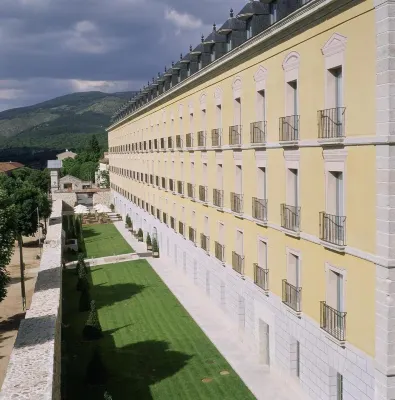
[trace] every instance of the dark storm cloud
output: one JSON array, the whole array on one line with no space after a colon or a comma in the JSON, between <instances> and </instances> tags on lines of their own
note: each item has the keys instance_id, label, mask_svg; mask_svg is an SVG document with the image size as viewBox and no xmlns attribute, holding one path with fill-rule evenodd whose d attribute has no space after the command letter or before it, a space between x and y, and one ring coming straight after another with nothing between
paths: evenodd
<instances>
[{"instance_id":1,"label":"dark storm cloud","mask_svg":"<svg viewBox=\"0 0 395 400\"><path fill-rule=\"evenodd\" d=\"M197 45L202 33L208 34L214 21L220 24L228 18L231 6L237 12L246 2L241 0L86 0L0 0L0 110L35 103L59 95L81 90L96 90L110 91L138 89L173 60L177 60L181 52L186 54L190 44Z\"/></svg>"}]
</instances>

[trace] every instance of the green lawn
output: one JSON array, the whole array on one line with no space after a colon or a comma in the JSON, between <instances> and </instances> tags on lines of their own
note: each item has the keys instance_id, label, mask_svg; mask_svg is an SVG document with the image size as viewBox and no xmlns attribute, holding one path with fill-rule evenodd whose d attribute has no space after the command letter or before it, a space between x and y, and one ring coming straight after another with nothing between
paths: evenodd
<instances>
[{"instance_id":1,"label":"green lawn","mask_svg":"<svg viewBox=\"0 0 395 400\"><path fill-rule=\"evenodd\" d=\"M89 258L96 258L108 256L125 254L134 252L134 251L122 236L113 224L97 224L93 225L87 225L83 226L83 233L85 245L86 257Z\"/></svg>"},{"instance_id":2,"label":"green lawn","mask_svg":"<svg viewBox=\"0 0 395 400\"><path fill-rule=\"evenodd\" d=\"M64 271L63 280L62 379L64 398L76 400L83 399L103 399L103 391L108 390L114 400L231 400L251 400L255 398L214 346L145 260L100 266L91 269L91 297L96 300L104 337L97 342L83 342L81 333L88 313L78 313L78 293L75 289L77 279L71 270ZM89 387L84 382L86 367L95 345L99 345L102 356L110 377L107 383L99 387ZM228 371L228 375L221 375L220 371ZM201 381L208 377L208 382Z\"/></svg>"}]
</instances>

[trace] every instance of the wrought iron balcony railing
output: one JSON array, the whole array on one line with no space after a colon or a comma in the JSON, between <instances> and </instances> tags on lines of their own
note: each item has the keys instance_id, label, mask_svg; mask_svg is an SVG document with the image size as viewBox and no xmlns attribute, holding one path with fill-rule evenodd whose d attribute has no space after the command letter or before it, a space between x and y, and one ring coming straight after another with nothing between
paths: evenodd
<instances>
[{"instance_id":1,"label":"wrought iron balcony railing","mask_svg":"<svg viewBox=\"0 0 395 400\"><path fill-rule=\"evenodd\" d=\"M175 228L176 222L174 217L170 217L170 226L173 230L177 229Z\"/></svg>"},{"instance_id":2,"label":"wrought iron balcony railing","mask_svg":"<svg viewBox=\"0 0 395 400\"><path fill-rule=\"evenodd\" d=\"M346 312L342 312L335 309L327 305L325 301L320 301L320 327L332 336L338 340L342 342L346 340Z\"/></svg>"},{"instance_id":3,"label":"wrought iron balcony railing","mask_svg":"<svg viewBox=\"0 0 395 400\"><path fill-rule=\"evenodd\" d=\"M320 224L320 239L327 242L334 244L338 246L346 246L346 216L331 215L324 212L320 212L319 216Z\"/></svg>"},{"instance_id":4,"label":"wrought iron balcony railing","mask_svg":"<svg viewBox=\"0 0 395 400\"><path fill-rule=\"evenodd\" d=\"M345 107L330 108L332 109L320 110L318 112L318 124L319 130L318 134L319 138L323 139L327 139L342 138L345 136Z\"/></svg>"},{"instance_id":5,"label":"wrought iron balcony railing","mask_svg":"<svg viewBox=\"0 0 395 400\"><path fill-rule=\"evenodd\" d=\"M283 303L290 307L292 309L297 312L301 312L301 300L302 288L300 287L296 287L288 283L286 279L285 279L281 282L283 283L282 288L282 299Z\"/></svg>"},{"instance_id":6,"label":"wrought iron balcony railing","mask_svg":"<svg viewBox=\"0 0 395 400\"><path fill-rule=\"evenodd\" d=\"M301 231L300 230L300 207L285 204L281 204L281 226L286 229L297 232Z\"/></svg>"},{"instance_id":7,"label":"wrought iron balcony railing","mask_svg":"<svg viewBox=\"0 0 395 400\"><path fill-rule=\"evenodd\" d=\"M190 133L186 134L186 148L192 148L193 146L193 133Z\"/></svg>"},{"instance_id":8,"label":"wrought iron balcony railing","mask_svg":"<svg viewBox=\"0 0 395 400\"><path fill-rule=\"evenodd\" d=\"M259 122L254 122L250 124L250 142L253 144L261 144L266 143L266 121L257 121Z\"/></svg>"},{"instance_id":9,"label":"wrought iron balcony railing","mask_svg":"<svg viewBox=\"0 0 395 400\"><path fill-rule=\"evenodd\" d=\"M192 228L194 227L189 227L189 232L188 236L190 241L196 244L196 230Z\"/></svg>"},{"instance_id":10,"label":"wrought iron balcony railing","mask_svg":"<svg viewBox=\"0 0 395 400\"><path fill-rule=\"evenodd\" d=\"M231 210L236 213L243 213L243 196L244 195L232 192L230 194L231 206Z\"/></svg>"},{"instance_id":11,"label":"wrought iron balcony railing","mask_svg":"<svg viewBox=\"0 0 395 400\"><path fill-rule=\"evenodd\" d=\"M256 219L263 222L267 222L267 199L261 199L254 197L252 199L252 217Z\"/></svg>"},{"instance_id":12,"label":"wrought iron balcony railing","mask_svg":"<svg viewBox=\"0 0 395 400\"><path fill-rule=\"evenodd\" d=\"M226 261L225 260L225 256L224 249L225 251L225 246L216 241L215 244L215 257L222 262Z\"/></svg>"},{"instance_id":13,"label":"wrought iron balcony railing","mask_svg":"<svg viewBox=\"0 0 395 400\"><path fill-rule=\"evenodd\" d=\"M266 291L268 291L269 283L268 279L269 271L270 270L262 268L256 263L254 263L254 283L262 289Z\"/></svg>"},{"instance_id":14,"label":"wrought iron balcony railing","mask_svg":"<svg viewBox=\"0 0 395 400\"><path fill-rule=\"evenodd\" d=\"M223 190L215 189L213 189L213 202L214 206L221 208L223 207Z\"/></svg>"},{"instance_id":15,"label":"wrought iron balcony railing","mask_svg":"<svg viewBox=\"0 0 395 400\"><path fill-rule=\"evenodd\" d=\"M208 196L207 194L208 190L207 186L201 185L199 185L199 200L203 202L207 202L208 200Z\"/></svg>"},{"instance_id":16,"label":"wrought iron balcony railing","mask_svg":"<svg viewBox=\"0 0 395 400\"><path fill-rule=\"evenodd\" d=\"M179 233L183 236L185 236L185 224L183 222L179 221Z\"/></svg>"},{"instance_id":17,"label":"wrought iron balcony railing","mask_svg":"<svg viewBox=\"0 0 395 400\"><path fill-rule=\"evenodd\" d=\"M177 181L177 190L178 194L183 195L184 195L184 182L182 181Z\"/></svg>"},{"instance_id":18,"label":"wrought iron balcony railing","mask_svg":"<svg viewBox=\"0 0 395 400\"><path fill-rule=\"evenodd\" d=\"M181 149L183 147L182 144L182 140L181 135L176 135L176 147L177 149Z\"/></svg>"},{"instance_id":19,"label":"wrought iron balcony railing","mask_svg":"<svg viewBox=\"0 0 395 400\"><path fill-rule=\"evenodd\" d=\"M187 196L192 199L196 198L195 197L195 185L194 185L191 183L187 183Z\"/></svg>"},{"instance_id":20,"label":"wrought iron balcony railing","mask_svg":"<svg viewBox=\"0 0 395 400\"><path fill-rule=\"evenodd\" d=\"M237 125L233 126L230 126L229 129L229 145L237 145L237 146L241 145L241 135L242 129L241 125Z\"/></svg>"},{"instance_id":21,"label":"wrought iron balcony railing","mask_svg":"<svg viewBox=\"0 0 395 400\"><path fill-rule=\"evenodd\" d=\"M212 147L221 147L222 143L222 129L212 129L211 133L212 141Z\"/></svg>"},{"instance_id":22,"label":"wrought iron balcony railing","mask_svg":"<svg viewBox=\"0 0 395 400\"><path fill-rule=\"evenodd\" d=\"M204 131L201 131L197 132L198 147L206 147L206 132Z\"/></svg>"},{"instance_id":23,"label":"wrought iron balcony railing","mask_svg":"<svg viewBox=\"0 0 395 400\"><path fill-rule=\"evenodd\" d=\"M167 178L163 177L161 179L161 185L163 189L166 189L167 187L166 183L166 179Z\"/></svg>"},{"instance_id":24,"label":"wrought iron balcony railing","mask_svg":"<svg viewBox=\"0 0 395 400\"><path fill-rule=\"evenodd\" d=\"M205 235L202 233L200 236L201 248L207 252L209 252L210 248L209 243L209 237Z\"/></svg>"},{"instance_id":25,"label":"wrought iron balcony railing","mask_svg":"<svg viewBox=\"0 0 395 400\"><path fill-rule=\"evenodd\" d=\"M281 117L280 120L279 127L280 131L279 138L280 141L295 141L299 140L299 115L290 115L292 116Z\"/></svg>"},{"instance_id":26,"label":"wrought iron balcony railing","mask_svg":"<svg viewBox=\"0 0 395 400\"><path fill-rule=\"evenodd\" d=\"M173 192L175 192L175 187L174 180L169 178L169 190Z\"/></svg>"},{"instance_id":27,"label":"wrought iron balcony railing","mask_svg":"<svg viewBox=\"0 0 395 400\"><path fill-rule=\"evenodd\" d=\"M242 275L244 275L244 256L239 255L239 254L234 251L232 253L232 268L237 272Z\"/></svg>"},{"instance_id":28,"label":"wrought iron balcony railing","mask_svg":"<svg viewBox=\"0 0 395 400\"><path fill-rule=\"evenodd\" d=\"M167 148L171 150L173 150L173 139L170 135L167 139Z\"/></svg>"}]
</instances>

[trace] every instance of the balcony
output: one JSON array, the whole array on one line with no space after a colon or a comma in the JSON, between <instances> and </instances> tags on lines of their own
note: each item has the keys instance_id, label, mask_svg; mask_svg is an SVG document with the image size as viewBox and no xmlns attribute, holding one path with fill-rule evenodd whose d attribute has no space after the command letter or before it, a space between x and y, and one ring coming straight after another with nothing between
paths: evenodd
<instances>
[{"instance_id":1,"label":"balcony","mask_svg":"<svg viewBox=\"0 0 395 400\"><path fill-rule=\"evenodd\" d=\"M151 215L155 216L155 207L151 205L150 207L150 211Z\"/></svg>"},{"instance_id":2,"label":"balcony","mask_svg":"<svg viewBox=\"0 0 395 400\"><path fill-rule=\"evenodd\" d=\"M281 204L281 224L282 228L287 229L287 230L299 233L300 229L300 207L285 204Z\"/></svg>"},{"instance_id":3,"label":"balcony","mask_svg":"<svg viewBox=\"0 0 395 400\"><path fill-rule=\"evenodd\" d=\"M279 123L279 128L280 132L279 137L280 142L284 142L284 144L293 144L299 140L299 115L290 115L292 116L281 117Z\"/></svg>"},{"instance_id":4,"label":"balcony","mask_svg":"<svg viewBox=\"0 0 395 400\"><path fill-rule=\"evenodd\" d=\"M195 199L195 185L191 184L192 183L187 183L187 196L192 199Z\"/></svg>"},{"instance_id":5,"label":"balcony","mask_svg":"<svg viewBox=\"0 0 395 400\"><path fill-rule=\"evenodd\" d=\"M173 139L170 135L167 139L167 148L172 151L174 150L173 147Z\"/></svg>"},{"instance_id":6,"label":"balcony","mask_svg":"<svg viewBox=\"0 0 395 400\"><path fill-rule=\"evenodd\" d=\"M342 342L338 344L344 345L346 338L346 312L342 312L335 309L327 305L325 301L320 301L320 327L330 335L340 342Z\"/></svg>"},{"instance_id":7,"label":"balcony","mask_svg":"<svg viewBox=\"0 0 395 400\"><path fill-rule=\"evenodd\" d=\"M183 145L182 147L182 140L181 135L176 135L176 148L178 149L182 149Z\"/></svg>"},{"instance_id":8,"label":"balcony","mask_svg":"<svg viewBox=\"0 0 395 400\"><path fill-rule=\"evenodd\" d=\"M161 150L165 150L166 149L165 142L165 138L161 138L160 141L160 148Z\"/></svg>"},{"instance_id":9,"label":"balcony","mask_svg":"<svg viewBox=\"0 0 395 400\"><path fill-rule=\"evenodd\" d=\"M193 146L193 133L190 133L186 134L186 148L191 149Z\"/></svg>"},{"instance_id":10,"label":"balcony","mask_svg":"<svg viewBox=\"0 0 395 400\"><path fill-rule=\"evenodd\" d=\"M285 304L297 313L301 313L301 300L302 288L300 287L296 287L288 283L286 279L285 279L281 282L283 283L282 288L282 302Z\"/></svg>"},{"instance_id":11,"label":"balcony","mask_svg":"<svg viewBox=\"0 0 395 400\"><path fill-rule=\"evenodd\" d=\"M185 236L185 224L180 221L179 222L179 231L180 235Z\"/></svg>"},{"instance_id":12,"label":"balcony","mask_svg":"<svg viewBox=\"0 0 395 400\"><path fill-rule=\"evenodd\" d=\"M208 203L208 196L207 194L208 190L207 186L201 185L199 185L199 200L206 203L207 201Z\"/></svg>"},{"instance_id":13,"label":"balcony","mask_svg":"<svg viewBox=\"0 0 395 400\"><path fill-rule=\"evenodd\" d=\"M177 181L177 193L183 196L184 194L184 185L183 181Z\"/></svg>"},{"instance_id":14,"label":"balcony","mask_svg":"<svg viewBox=\"0 0 395 400\"><path fill-rule=\"evenodd\" d=\"M241 135L242 129L241 125L236 125L234 126L230 126L229 129L229 145L234 146L241 146Z\"/></svg>"},{"instance_id":15,"label":"balcony","mask_svg":"<svg viewBox=\"0 0 395 400\"><path fill-rule=\"evenodd\" d=\"M344 138L345 134L345 107L339 107L323 110L318 110L318 137L324 141L329 143L338 142L342 142Z\"/></svg>"},{"instance_id":16,"label":"balcony","mask_svg":"<svg viewBox=\"0 0 395 400\"><path fill-rule=\"evenodd\" d=\"M243 213L243 196L244 195L232 192L230 194L231 206L231 210L236 213L241 214Z\"/></svg>"},{"instance_id":17,"label":"balcony","mask_svg":"<svg viewBox=\"0 0 395 400\"><path fill-rule=\"evenodd\" d=\"M189 240L195 244L196 244L196 230L191 227L189 227L189 232L188 236Z\"/></svg>"},{"instance_id":18,"label":"balcony","mask_svg":"<svg viewBox=\"0 0 395 400\"><path fill-rule=\"evenodd\" d=\"M320 212L319 216L320 224L319 228L320 234L320 239L325 242L332 244L340 248L344 248L346 245L346 216L331 215L324 212Z\"/></svg>"},{"instance_id":19,"label":"balcony","mask_svg":"<svg viewBox=\"0 0 395 400\"><path fill-rule=\"evenodd\" d=\"M161 211L162 210L158 209L156 211L156 216L159 221L161 221Z\"/></svg>"},{"instance_id":20,"label":"balcony","mask_svg":"<svg viewBox=\"0 0 395 400\"><path fill-rule=\"evenodd\" d=\"M269 284L268 279L269 271L270 270L261 268L257 263L253 263L254 269L254 282L255 284L266 292L268 291Z\"/></svg>"},{"instance_id":21,"label":"balcony","mask_svg":"<svg viewBox=\"0 0 395 400\"><path fill-rule=\"evenodd\" d=\"M213 202L214 206L218 207L219 208L223 208L223 190L213 189Z\"/></svg>"},{"instance_id":22,"label":"balcony","mask_svg":"<svg viewBox=\"0 0 395 400\"><path fill-rule=\"evenodd\" d=\"M212 141L212 147L221 147L222 143L222 129L212 129L211 133Z\"/></svg>"},{"instance_id":23,"label":"balcony","mask_svg":"<svg viewBox=\"0 0 395 400\"><path fill-rule=\"evenodd\" d=\"M161 184L162 188L166 190L167 188L166 182L166 178L164 177L162 177L161 180Z\"/></svg>"},{"instance_id":24,"label":"balcony","mask_svg":"<svg viewBox=\"0 0 395 400\"><path fill-rule=\"evenodd\" d=\"M152 174L150 174L150 184L153 185L154 183L154 175Z\"/></svg>"},{"instance_id":25,"label":"balcony","mask_svg":"<svg viewBox=\"0 0 395 400\"><path fill-rule=\"evenodd\" d=\"M209 237L205 235L202 233L200 237L201 248L207 252L208 254L210 249L209 242Z\"/></svg>"},{"instance_id":26,"label":"balcony","mask_svg":"<svg viewBox=\"0 0 395 400\"><path fill-rule=\"evenodd\" d=\"M176 225L175 219L174 217L170 217L170 226L174 231L175 229L175 223Z\"/></svg>"},{"instance_id":27,"label":"balcony","mask_svg":"<svg viewBox=\"0 0 395 400\"><path fill-rule=\"evenodd\" d=\"M162 216L163 218L163 223L167 225L168 222L167 217L167 213L163 212Z\"/></svg>"},{"instance_id":28,"label":"balcony","mask_svg":"<svg viewBox=\"0 0 395 400\"><path fill-rule=\"evenodd\" d=\"M266 121L257 121L259 122L254 122L250 124L250 141L252 145L262 145L266 143Z\"/></svg>"},{"instance_id":29,"label":"balcony","mask_svg":"<svg viewBox=\"0 0 395 400\"><path fill-rule=\"evenodd\" d=\"M175 192L175 184L173 179L169 179L169 189L171 192Z\"/></svg>"},{"instance_id":30,"label":"balcony","mask_svg":"<svg viewBox=\"0 0 395 400\"><path fill-rule=\"evenodd\" d=\"M218 242L215 242L215 257L220 261L224 263L225 259L224 258L224 248L226 247Z\"/></svg>"},{"instance_id":31,"label":"balcony","mask_svg":"<svg viewBox=\"0 0 395 400\"><path fill-rule=\"evenodd\" d=\"M252 199L252 217L264 223L268 222L267 221L267 199L261 199L254 197Z\"/></svg>"},{"instance_id":32,"label":"balcony","mask_svg":"<svg viewBox=\"0 0 395 400\"><path fill-rule=\"evenodd\" d=\"M161 177L157 176L155 178L155 183L158 188L160 185L160 178Z\"/></svg>"},{"instance_id":33,"label":"balcony","mask_svg":"<svg viewBox=\"0 0 395 400\"><path fill-rule=\"evenodd\" d=\"M232 254L232 268L238 273L242 275L244 275L244 257L240 255L233 251Z\"/></svg>"},{"instance_id":34,"label":"balcony","mask_svg":"<svg viewBox=\"0 0 395 400\"><path fill-rule=\"evenodd\" d=\"M201 148L205 148L206 146L206 132L204 131L201 131L197 132L198 147Z\"/></svg>"}]
</instances>

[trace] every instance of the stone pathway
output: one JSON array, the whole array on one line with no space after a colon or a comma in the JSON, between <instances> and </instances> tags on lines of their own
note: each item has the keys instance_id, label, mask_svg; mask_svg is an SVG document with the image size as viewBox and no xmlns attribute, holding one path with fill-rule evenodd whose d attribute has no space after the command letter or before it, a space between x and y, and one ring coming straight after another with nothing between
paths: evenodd
<instances>
[{"instance_id":1,"label":"stone pathway","mask_svg":"<svg viewBox=\"0 0 395 400\"><path fill-rule=\"evenodd\" d=\"M176 270L166 263L166 258L154 258L150 257L146 259L171 291L175 295L192 317L234 369L258 400L303 400L308 399L295 384L282 378L278 373L270 371L268 367L259 364L257 357L238 340L238 330L229 320L220 308L215 305L204 293L189 280L181 274L180 270ZM118 222L114 224L129 244L134 248L137 253L146 253L146 245L136 240L125 228L123 222Z\"/></svg>"}]
</instances>

